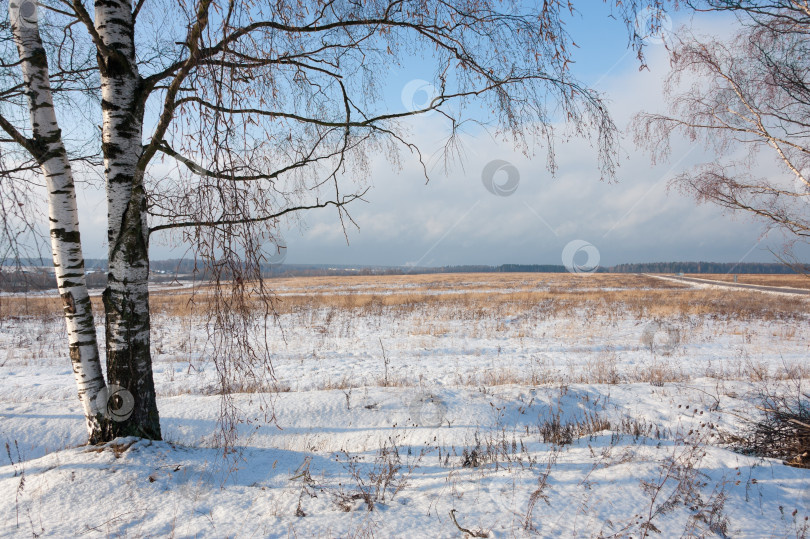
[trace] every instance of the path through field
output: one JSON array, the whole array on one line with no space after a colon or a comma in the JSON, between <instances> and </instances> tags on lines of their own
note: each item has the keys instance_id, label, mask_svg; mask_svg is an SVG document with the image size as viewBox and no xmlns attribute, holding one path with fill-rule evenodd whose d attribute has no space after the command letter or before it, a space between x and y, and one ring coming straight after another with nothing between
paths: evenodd
<instances>
[{"instance_id":1,"label":"path through field","mask_svg":"<svg viewBox=\"0 0 810 539\"><path fill-rule=\"evenodd\" d=\"M687 283L710 284L719 288L750 290L782 294L795 295L810 295L810 289L805 289L785 287L767 286L738 283L733 283L715 280L672 275L665 278ZM649 275L649 276L661 278L663 276Z\"/></svg>"}]
</instances>

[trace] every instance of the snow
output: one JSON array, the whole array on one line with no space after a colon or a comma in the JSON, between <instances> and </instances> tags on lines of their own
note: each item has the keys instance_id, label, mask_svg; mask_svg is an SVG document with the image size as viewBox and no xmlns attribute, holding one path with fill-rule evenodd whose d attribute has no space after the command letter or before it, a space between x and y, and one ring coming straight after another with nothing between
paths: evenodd
<instances>
[{"instance_id":1,"label":"snow","mask_svg":"<svg viewBox=\"0 0 810 539\"><path fill-rule=\"evenodd\" d=\"M154 317L155 377L165 442L121 439L102 447L83 447L84 428L59 319L2 321L0 339L6 355L0 359L0 441L10 445L0 472L0 536L355 537L463 537L450 515L452 510L460 527L492 537L526 537L661 536L804 537L810 512L810 471L732 451L725 440L742 429L764 387L790 389L787 370L806 364L810 335L807 320L742 320L712 316L656 320L579 309L554 316L509 314L471 319L419 308L410 311L318 309L281 315L281 330L270 335L278 394L256 387L233 398L244 419L236 452L224 456L214 439L222 400L215 393L216 373L206 357L202 322ZM547 426L571 424L570 443L553 444ZM670 372L661 388L648 382L648 369L667 367ZM667 327L678 328L676 342L661 338ZM379 341L385 346L389 387L382 387L386 370ZM642 337L651 326L656 339L652 348Z\"/></svg>"},{"instance_id":2,"label":"snow","mask_svg":"<svg viewBox=\"0 0 810 539\"><path fill-rule=\"evenodd\" d=\"M726 283L722 281L706 279L690 276L688 282L700 288L716 290L737 290L743 287L763 294L784 295L806 295L808 290L798 288L766 286L748 285L745 283ZM678 278L661 275L657 275L649 274L648 276L675 283L684 283L685 281Z\"/></svg>"}]
</instances>

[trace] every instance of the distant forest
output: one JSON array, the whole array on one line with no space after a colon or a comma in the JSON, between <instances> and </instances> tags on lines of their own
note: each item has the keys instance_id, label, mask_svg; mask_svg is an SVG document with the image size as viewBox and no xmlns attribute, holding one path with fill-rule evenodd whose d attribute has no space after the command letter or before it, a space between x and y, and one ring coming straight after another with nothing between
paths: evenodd
<instances>
[{"instance_id":1,"label":"distant forest","mask_svg":"<svg viewBox=\"0 0 810 539\"><path fill-rule=\"evenodd\" d=\"M369 266L279 264L263 267L263 274L269 278L304 276L387 275L447 273L497 273L501 272L564 273L568 270L562 265L540 265L506 264L497 266L481 265L468 265L435 267ZM783 264L773 263L661 262L647 263L621 264L597 269L598 273L727 274L775 274L810 273L810 267L794 269ZM28 259L16 264L5 263L0 274L0 291L22 291L52 289L56 287L54 276L49 270L51 261ZM153 260L150 264L153 282L169 282L177 280L206 280L209 276L192 260L176 260ZM88 284L91 288L103 288L106 284L107 261L100 259L87 259L86 264Z\"/></svg>"},{"instance_id":2,"label":"distant forest","mask_svg":"<svg viewBox=\"0 0 810 539\"><path fill-rule=\"evenodd\" d=\"M547 265L505 264L497 266L483 265L469 265L430 267L384 266L358 266L315 264L311 265L289 264L265 266L264 271L268 277L286 276L329 275L421 274L442 273L497 273L501 272L554 273L567 273L564 265ZM799 272L790 267L780 263L727 263L705 262L668 262L666 263L649 263L621 264L609 267L600 267L597 271L601 273L661 273L722 274L727 273L750 274L790 274ZM151 261L152 272L163 272L166 277L199 273L193 261L185 260Z\"/></svg>"},{"instance_id":3,"label":"distant forest","mask_svg":"<svg viewBox=\"0 0 810 539\"><path fill-rule=\"evenodd\" d=\"M468 265L433 267L383 266L358 266L315 264L306 265L296 264L266 265L263 269L267 277L317 276L338 275L394 275L403 274L524 272L533 273L567 273L564 265L541 265L505 264L497 266L483 265ZM722 274L727 273L750 274L784 274L799 273L792 268L780 263L735 263L697 262L669 262L667 263L651 263L623 264L597 269L601 273L679 273L704 274L709 273ZM190 260L151 261L152 270L157 280L172 279L176 275L187 276L200 273L200 269Z\"/></svg>"}]
</instances>

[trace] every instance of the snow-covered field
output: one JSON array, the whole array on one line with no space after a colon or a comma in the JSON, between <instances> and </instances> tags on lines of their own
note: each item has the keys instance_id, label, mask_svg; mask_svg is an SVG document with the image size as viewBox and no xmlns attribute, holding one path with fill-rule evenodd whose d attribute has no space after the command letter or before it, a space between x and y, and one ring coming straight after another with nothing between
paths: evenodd
<instances>
[{"instance_id":1,"label":"snow-covered field","mask_svg":"<svg viewBox=\"0 0 810 539\"><path fill-rule=\"evenodd\" d=\"M766 391L794 391L799 380L810 378L808 300L746 291L706 290L644 276L480 276L318 279L297 279L273 283L281 298L278 323L269 332L274 381L245 383L232 402L241 412L239 445L228 455L215 444L222 403L202 317L157 311L152 321L155 376L165 442L121 440L103 447L82 446L84 431L59 316L4 316L0 321L0 442L9 444L0 473L0 536L351 537L463 537L466 532L488 537L696 536L743 537L805 537L810 515L810 471L732 451L728 442L756 417L757 396Z\"/></svg>"}]
</instances>

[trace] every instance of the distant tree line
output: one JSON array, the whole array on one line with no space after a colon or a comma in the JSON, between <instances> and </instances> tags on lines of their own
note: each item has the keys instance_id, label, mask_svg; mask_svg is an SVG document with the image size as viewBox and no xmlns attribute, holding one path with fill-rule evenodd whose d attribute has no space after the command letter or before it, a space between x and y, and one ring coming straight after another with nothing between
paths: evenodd
<instances>
[{"instance_id":1,"label":"distant tree line","mask_svg":"<svg viewBox=\"0 0 810 539\"><path fill-rule=\"evenodd\" d=\"M275 264L263 266L262 275L267 278L322 276L349 276L457 273L566 273L566 268L562 265L526 264L480 265L467 265L432 267L378 266L357 266L314 264ZM795 268L779 263L726 263L702 262L660 262L621 264L597 269L597 273L726 274L778 274L807 273L807 268ZM23 260L23 265L5 265L0 275L0 290L8 292L23 292L56 288L55 276L46 262L38 259ZM164 283L182 280L206 281L213 277L213 273L186 259L151 261L151 282ZM107 267L105 259L87 259L87 281L90 288L101 288L105 286ZM218 273L220 279L229 278L228 271Z\"/></svg>"},{"instance_id":2,"label":"distant tree line","mask_svg":"<svg viewBox=\"0 0 810 539\"><path fill-rule=\"evenodd\" d=\"M598 268L597 273L659 273L722 274L727 273L750 274L790 274L802 272L802 268L795 268L779 263L732 263L704 262L668 262L630 263ZM448 266L440 268L425 268L425 272L420 268L420 273L513 272L546 273L566 273L566 269L564 265L508 264L497 266Z\"/></svg>"},{"instance_id":3,"label":"distant tree line","mask_svg":"<svg viewBox=\"0 0 810 539\"><path fill-rule=\"evenodd\" d=\"M610 267L604 270L613 273L664 273L721 274L731 273L742 274L791 274L800 272L787 265L779 263L729 263L707 262L671 262L667 263L647 263L621 264Z\"/></svg>"}]
</instances>

